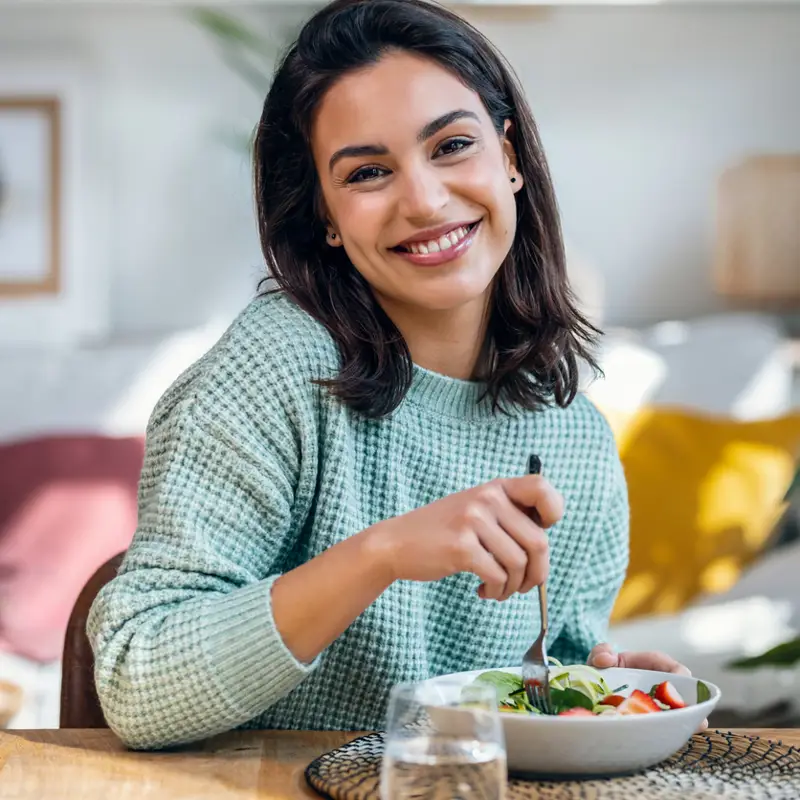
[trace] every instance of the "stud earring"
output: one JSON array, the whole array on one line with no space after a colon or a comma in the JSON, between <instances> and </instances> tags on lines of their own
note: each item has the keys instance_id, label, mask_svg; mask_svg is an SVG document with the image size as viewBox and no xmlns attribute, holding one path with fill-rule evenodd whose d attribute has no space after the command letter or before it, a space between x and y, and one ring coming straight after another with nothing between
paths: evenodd
<instances>
[{"instance_id":1,"label":"stud earring","mask_svg":"<svg viewBox=\"0 0 800 800\"><path fill-rule=\"evenodd\" d=\"M337 233L332 232L328 234L328 240L332 242L336 241L337 237Z\"/></svg>"},{"instance_id":2,"label":"stud earring","mask_svg":"<svg viewBox=\"0 0 800 800\"><path fill-rule=\"evenodd\" d=\"M516 183L517 180L516 177L512 177L510 180L511 183Z\"/></svg>"}]
</instances>

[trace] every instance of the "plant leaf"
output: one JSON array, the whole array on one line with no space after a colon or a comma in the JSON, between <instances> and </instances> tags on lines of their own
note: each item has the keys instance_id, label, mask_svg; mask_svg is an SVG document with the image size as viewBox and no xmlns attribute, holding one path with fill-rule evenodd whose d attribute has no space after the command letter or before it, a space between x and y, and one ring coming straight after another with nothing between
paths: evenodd
<instances>
[{"instance_id":1,"label":"plant leaf","mask_svg":"<svg viewBox=\"0 0 800 800\"><path fill-rule=\"evenodd\" d=\"M790 501L795 492L800 492L800 464L799 462L796 472L784 498L784 502Z\"/></svg>"},{"instance_id":2,"label":"plant leaf","mask_svg":"<svg viewBox=\"0 0 800 800\"><path fill-rule=\"evenodd\" d=\"M259 51L264 45L264 40L236 19L227 15L208 8L200 8L192 11L191 15L195 22L205 29L223 43L244 46Z\"/></svg>"},{"instance_id":3,"label":"plant leaf","mask_svg":"<svg viewBox=\"0 0 800 800\"><path fill-rule=\"evenodd\" d=\"M753 669L764 666L792 666L800 661L800 636L774 647L759 655L735 660L727 665L729 669L740 670Z\"/></svg>"}]
</instances>

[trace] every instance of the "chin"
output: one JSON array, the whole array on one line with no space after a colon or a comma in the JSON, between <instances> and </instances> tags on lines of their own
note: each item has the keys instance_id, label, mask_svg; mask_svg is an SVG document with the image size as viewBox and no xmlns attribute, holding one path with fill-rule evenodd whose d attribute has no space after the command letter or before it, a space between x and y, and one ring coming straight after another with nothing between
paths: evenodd
<instances>
[{"instance_id":1,"label":"chin","mask_svg":"<svg viewBox=\"0 0 800 800\"><path fill-rule=\"evenodd\" d=\"M428 287L412 300L413 304L431 311L451 311L457 308L474 303L486 297L491 287L491 281L455 281L451 280L438 287Z\"/></svg>"}]
</instances>

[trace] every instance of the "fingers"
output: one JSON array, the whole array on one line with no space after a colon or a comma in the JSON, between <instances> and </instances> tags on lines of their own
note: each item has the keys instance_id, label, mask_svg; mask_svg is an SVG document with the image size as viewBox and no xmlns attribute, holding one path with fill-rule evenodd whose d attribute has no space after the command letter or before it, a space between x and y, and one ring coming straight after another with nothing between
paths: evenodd
<instances>
[{"instance_id":1,"label":"fingers","mask_svg":"<svg viewBox=\"0 0 800 800\"><path fill-rule=\"evenodd\" d=\"M483 545L476 534L468 549L466 569L476 575L483 582L479 592L481 598L498 600L502 598L505 592L508 579L507 573L495 558Z\"/></svg>"},{"instance_id":2,"label":"fingers","mask_svg":"<svg viewBox=\"0 0 800 800\"><path fill-rule=\"evenodd\" d=\"M594 647L590 653L588 660L588 664L599 668L607 668L619 666L619 657L611 646L606 643L601 643Z\"/></svg>"},{"instance_id":3,"label":"fingers","mask_svg":"<svg viewBox=\"0 0 800 800\"><path fill-rule=\"evenodd\" d=\"M505 573L505 583L500 594L496 599L504 600L520 590L525 580L528 562L528 555L525 549L518 544L515 538L511 536L494 521L485 520L476 525L476 531L480 542L483 546L502 568Z\"/></svg>"},{"instance_id":4,"label":"fingers","mask_svg":"<svg viewBox=\"0 0 800 800\"><path fill-rule=\"evenodd\" d=\"M602 642L593 648L588 659L588 663L599 668L618 667L625 668L664 672L682 675L691 676L690 670L670 656L664 653L656 651L648 652L625 652L617 654L611 645Z\"/></svg>"},{"instance_id":5,"label":"fingers","mask_svg":"<svg viewBox=\"0 0 800 800\"><path fill-rule=\"evenodd\" d=\"M523 577L517 591L525 593L544 582L549 574L549 547L547 537L543 530L530 519L526 514L510 502L499 509L497 515L499 524L508 537L512 539L522 551L525 561L523 568Z\"/></svg>"},{"instance_id":6,"label":"fingers","mask_svg":"<svg viewBox=\"0 0 800 800\"><path fill-rule=\"evenodd\" d=\"M691 676L690 670L668 655L657 651L650 652L626 652L619 655L619 667L665 672L687 676Z\"/></svg>"},{"instance_id":7,"label":"fingers","mask_svg":"<svg viewBox=\"0 0 800 800\"><path fill-rule=\"evenodd\" d=\"M525 509L536 509L543 528L549 528L562 518L564 510L564 499L546 479L538 475L526 475L501 480L501 484L510 500L519 507Z\"/></svg>"}]
</instances>

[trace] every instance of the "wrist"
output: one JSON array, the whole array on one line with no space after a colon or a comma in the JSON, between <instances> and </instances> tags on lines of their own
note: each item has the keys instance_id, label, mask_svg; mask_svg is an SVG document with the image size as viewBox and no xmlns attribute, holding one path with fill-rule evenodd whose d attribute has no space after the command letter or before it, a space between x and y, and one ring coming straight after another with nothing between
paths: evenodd
<instances>
[{"instance_id":1,"label":"wrist","mask_svg":"<svg viewBox=\"0 0 800 800\"><path fill-rule=\"evenodd\" d=\"M378 583L381 592L401 577L397 574L397 563L395 543L392 535L390 521L384 521L376 524L366 529L359 534L359 549L369 575L374 577Z\"/></svg>"}]
</instances>

